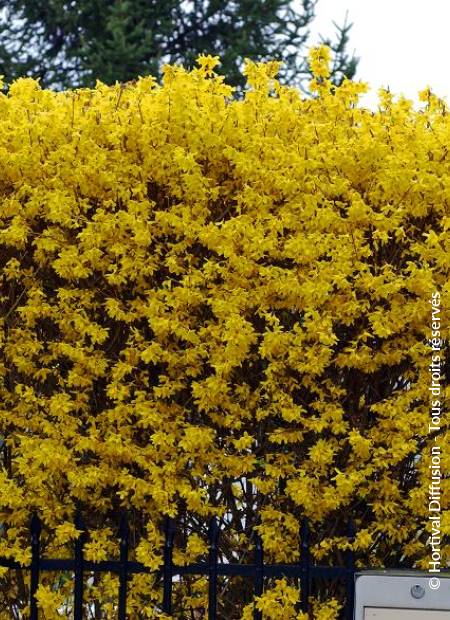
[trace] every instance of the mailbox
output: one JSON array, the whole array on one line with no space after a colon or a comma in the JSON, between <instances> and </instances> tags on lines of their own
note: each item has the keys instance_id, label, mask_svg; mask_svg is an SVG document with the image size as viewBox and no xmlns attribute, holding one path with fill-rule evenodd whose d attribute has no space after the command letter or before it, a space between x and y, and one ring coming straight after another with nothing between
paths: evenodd
<instances>
[{"instance_id":1,"label":"mailbox","mask_svg":"<svg viewBox=\"0 0 450 620\"><path fill-rule=\"evenodd\" d=\"M354 620L450 620L450 573L433 575L419 571L402 571L385 570L381 571L366 571L355 574L355 609Z\"/></svg>"}]
</instances>

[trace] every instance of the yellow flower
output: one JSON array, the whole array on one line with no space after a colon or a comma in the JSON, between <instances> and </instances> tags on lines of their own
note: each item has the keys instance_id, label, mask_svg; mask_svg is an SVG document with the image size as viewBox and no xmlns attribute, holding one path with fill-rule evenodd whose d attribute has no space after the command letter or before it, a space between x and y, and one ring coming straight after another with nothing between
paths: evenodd
<instances>
[{"instance_id":1,"label":"yellow flower","mask_svg":"<svg viewBox=\"0 0 450 620\"><path fill-rule=\"evenodd\" d=\"M203 54L198 56L196 62L200 67L201 71L204 75L209 77L214 75L214 68L220 64L220 60L219 56L203 55Z\"/></svg>"},{"instance_id":2,"label":"yellow flower","mask_svg":"<svg viewBox=\"0 0 450 620\"><path fill-rule=\"evenodd\" d=\"M328 78L331 72L330 68L331 56L331 52L329 46L322 45L310 49L309 54L309 62L310 68L312 73L315 78Z\"/></svg>"}]
</instances>

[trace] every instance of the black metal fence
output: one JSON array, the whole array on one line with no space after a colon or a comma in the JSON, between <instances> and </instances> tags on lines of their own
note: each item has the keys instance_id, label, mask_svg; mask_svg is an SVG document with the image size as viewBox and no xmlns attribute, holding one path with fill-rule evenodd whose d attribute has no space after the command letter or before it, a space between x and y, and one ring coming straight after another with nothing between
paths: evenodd
<instances>
[{"instance_id":1,"label":"black metal fence","mask_svg":"<svg viewBox=\"0 0 450 620\"><path fill-rule=\"evenodd\" d=\"M311 564L308 521L304 520L300 529L300 562L290 564L265 564L262 540L258 534L254 534L254 563L244 564L219 562L219 548L220 526L218 519L212 519L209 526L209 544L208 561L179 566L173 563L174 538L176 531L175 520L168 518L165 523L165 539L162 566L159 570L163 581L163 595L160 610L170 615L172 611L172 600L173 578L181 575L208 576L208 620L216 620L218 600L218 576L239 576L252 580L254 596L262 596L266 578L297 578L300 583L300 611L309 612L309 599L311 583L318 578L344 581L346 589L346 605L344 609L344 617L349 620L353 619L355 565L353 551L345 551L345 566L332 567ZM75 517L75 528L81 532L74 544L74 559L46 559L41 552L40 538L42 526L39 518L33 515L30 526L31 552L31 564L25 567L13 560L0 558L0 566L12 569L30 570L29 620L38 620L38 606L35 596L39 585L40 573L44 571L68 571L74 573L73 608L73 620L83 620L85 573L113 572L118 575L117 620L127 620L127 581L131 574L152 572L149 568L138 562L129 560L129 528L126 516L122 517L118 533L120 552L119 560L93 562L85 559L83 550L88 534L80 514ZM354 539L354 527L350 521L348 528L348 538L351 543ZM254 620L262 620L262 613L254 607Z\"/></svg>"}]
</instances>

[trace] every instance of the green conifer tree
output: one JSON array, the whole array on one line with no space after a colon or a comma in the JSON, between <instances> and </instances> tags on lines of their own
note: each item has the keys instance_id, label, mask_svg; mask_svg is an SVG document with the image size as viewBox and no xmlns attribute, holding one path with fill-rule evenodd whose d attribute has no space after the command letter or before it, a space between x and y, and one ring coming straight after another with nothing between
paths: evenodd
<instances>
[{"instance_id":1,"label":"green conifer tree","mask_svg":"<svg viewBox=\"0 0 450 620\"><path fill-rule=\"evenodd\" d=\"M305 49L309 36L309 28L314 19L317 0L302 0L295 5L291 0L163 0L48 0L44 3L33 0L0 0L0 70L7 82L24 75L40 77L42 86L58 88L93 86L97 78L108 84L127 81L148 73L158 75L162 64L179 62L191 68L197 55L203 53L218 55L221 59L221 71L232 85L242 87L242 64L245 57L255 60L279 59L284 62L282 78L301 85L308 74L305 58ZM346 76L354 76L357 59L347 52L349 24L345 23L338 30L334 41L325 40L335 50L333 77L338 84Z\"/></svg>"}]
</instances>

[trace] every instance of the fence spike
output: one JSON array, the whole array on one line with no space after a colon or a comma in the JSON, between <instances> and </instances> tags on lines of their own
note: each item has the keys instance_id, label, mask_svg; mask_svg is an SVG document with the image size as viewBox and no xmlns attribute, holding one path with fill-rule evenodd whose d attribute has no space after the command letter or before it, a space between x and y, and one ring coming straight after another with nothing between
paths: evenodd
<instances>
[{"instance_id":1,"label":"fence spike","mask_svg":"<svg viewBox=\"0 0 450 620\"><path fill-rule=\"evenodd\" d=\"M42 524L40 519L38 515L34 512L32 515L30 522L30 529L31 539L32 545L36 540L39 541L40 536L42 528Z\"/></svg>"},{"instance_id":2,"label":"fence spike","mask_svg":"<svg viewBox=\"0 0 450 620\"><path fill-rule=\"evenodd\" d=\"M42 527L41 521L36 513L33 513L30 523L31 555L32 555L30 571L30 620L38 620L38 612L37 601L35 596L39 585L40 559L40 538Z\"/></svg>"},{"instance_id":3,"label":"fence spike","mask_svg":"<svg viewBox=\"0 0 450 620\"><path fill-rule=\"evenodd\" d=\"M174 519L170 517L166 517L165 522L165 540L164 549L163 582L163 612L169 615L172 613L172 588L173 566L173 547L176 528L176 524Z\"/></svg>"},{"instance_id":4,"label":"fence spike","mask_svg":"<svg viewBox=\"0 0 450 620\"><path fill-rule=\"evenodd\" d=\"M120 521L118 534L121 541L126 539L127 540L129 535L129 531L128 516L126 511L122 513Z\"/></svg>"},{"instance_id":5,"label":"fence spike","mask_svg":"<svg viewBox=\"0 0 450 620\"><path fill-rule=\"evenodd\" d=\"M301 597L301 602L300 606L302 612L307 613L309 607L310 585L310 560L309 537L310 532L309 529L309 523L308 518L304 517L301 524L300 531L300 557L301 575L300 579Z\"/></svg>"},{"instance_id":6,"label":"fence spike","mask_svg":"<svg viewBox=\"0 0 450 620\"><path fill-rule=\"evenodd\" d=\"M119 589L118 612L118 620L126 620L127 581L128 577L127 573L128 565L128 555L129 533L129 529L127 513L125 511L121 517L119 528L120 559L121 567L119 575Z\"/></svg>"},{"instance_id":7,"label":"fence spike","mask_svg":"<svg viewBox=\"0 0 450 620\"><path fill-rule=\"evenodd\" d=\"M262 596L264 589L264 558L263 543L260 535L255 531L255 554L254 552L255 560L254 596L258 597ZM262 620L262 612L257 609L255 604L253 614L254 620Z\"/></svg>"},{"instance_id":8,"label":"fence spike","mask_svg":"<svg viewBox=\"0 0 450 620\"><path fill-rule=\"evenodd\" d=\"M213 517L210 522L209 529L209 557L208 568L209 580L208 603L208 620L216 620L217 608L217 575L218 553L218 546L220 531L220 527L217 518Z\"/></svg>"},{"instance_id":9,"label":"fence spike","mask_svg":"<svg viewBox=\"0 0 450 620\"><path fill-rule=\"evenodd\" d=\"M217 545L220 532L220 526L217 517L213 517L210 522L209 529L209 540L211 547L216 547Z\"/></svg>"}]
</instances>

